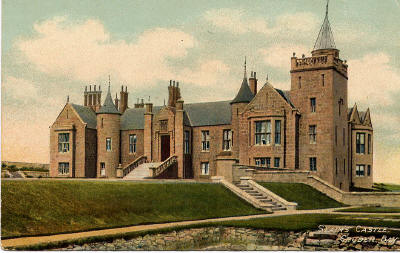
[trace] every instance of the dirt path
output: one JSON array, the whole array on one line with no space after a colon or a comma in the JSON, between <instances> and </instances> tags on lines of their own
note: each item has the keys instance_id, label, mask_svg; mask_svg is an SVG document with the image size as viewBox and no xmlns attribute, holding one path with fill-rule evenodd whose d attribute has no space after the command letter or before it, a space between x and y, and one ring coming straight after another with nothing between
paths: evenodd
<instances>
[{"instance_id":1,"label":"dirt path","mask_svg":"<svg viewBox=\"0 0 400 253\"><path fill-rule=\"evenodd\" d=\"M321 209L313 210L299 210L281 211L270 214L265 214L245 216L230 217L199 220L175 222L158 224L143 225L139 225L119 228L105 229L92 231L62 234L43 236L35 236L10 239L6 239L1 241L3 248L25 246L27 246L45 243L56 242L100 236L121 234L131 232L147 231L166 228L213 222L217 222L239 220L245 220L259 218L273 217L297 214L328 213L362 215L400 215L397 213L353 213L335 212L349 207L342 207L340 208Z\"/></svg>"}]
</instances>

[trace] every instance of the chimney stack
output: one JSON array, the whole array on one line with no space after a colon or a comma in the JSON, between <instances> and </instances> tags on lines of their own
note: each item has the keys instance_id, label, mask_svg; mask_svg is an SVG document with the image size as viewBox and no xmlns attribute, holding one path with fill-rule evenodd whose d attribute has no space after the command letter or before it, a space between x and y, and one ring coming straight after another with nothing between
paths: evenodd
<instances>
[{"instance_id":1,"label":"chimney stack","mask_svg":"<svg viewBox=\"0 0 400 253\"><path fill-rule=\"evenodd\" d=\"M168 100L168 106L175 107L178 100L181 99L181 95L179 86L179 82L174 80L170 80L170 84L168 87L168 91L169 95Z\"/></svg>"},{"instance_id":2,"label":"chimney stack","mask_svg":"<svg viewBox=\"0 0 400 253\"><path fill-rule=\"evenodd\" d=\"M251 77L249 79L249 83L250 89L254 96L255 95L257 94L257 83L256 72L251 71L253 72L251 72Z\"/></svg>"},{"instance_id":3,"label":"chimney stack","mask_svg":"<svg viewBox=\"0 0 400 253\"><path fill-rule=\"evenodd\" d=\"M127 86L125 87L125 91L123 86L122 84L120 94L120 103L119 110L122 115L128 107L128 97Z\"/></svg>"}]
</instances>

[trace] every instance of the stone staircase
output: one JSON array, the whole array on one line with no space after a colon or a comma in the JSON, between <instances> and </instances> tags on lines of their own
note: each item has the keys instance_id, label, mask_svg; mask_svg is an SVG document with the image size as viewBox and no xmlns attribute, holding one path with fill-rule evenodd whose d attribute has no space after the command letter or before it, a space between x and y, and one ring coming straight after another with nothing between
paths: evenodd
<instances>
[{"instance_id":1,"label":"stone staircase","mask_svg":"<svg viewBox=\"0 0 400 253\"><path fill-rule=\"evenodd\" d=\"M133 169L130 173L123 177L124 180L139 180L148 179L152 178L152 172L151 168L156 167L157 167L162 163L156 162L158 163L143 163L141 164L137 167Z\"/></svg>"},{"instance_id":2,"label":"stone staircase","mask_svg":"<svg viewBox=\"0 0 400 253\"><path fill-rule=\"evenodd\" d=\"M287 210L287 208L281 204L275 201L267 195L255 188L249 185L250 184L235 183L236 186L240 189L256 199L260 202L261 202L263 208L270 209L273 211L280 211Z\"/></svg>"}]
</instances>

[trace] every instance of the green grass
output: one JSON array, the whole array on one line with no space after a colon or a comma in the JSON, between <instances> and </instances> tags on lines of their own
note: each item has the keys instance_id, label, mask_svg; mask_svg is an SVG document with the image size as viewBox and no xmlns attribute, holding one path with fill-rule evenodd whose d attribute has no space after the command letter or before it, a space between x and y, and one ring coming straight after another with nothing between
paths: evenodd
<instances>
[{"instance_id":1,"label":"green grass","mask_svg":"<svg viewBox=\"0 0 400 253\"><path fill-rule=\"evenodd\" d=\"M400 213L400 208L398 207L356 207L358 208L353 208L343 209L338 212L356 212L375 213Z\"/></svg>"},{"instance_id":2,"label":"green grass","mask_svg":"<svg viewBox=\"0 0 400 253\"><path fill-rule=\"evenodd\" d=\"M316 190L310 186L300 183L285 183L259 182L259 184L263 186L286 200L292 202L298 203L297 209L299 210L320 209L340 207L347 206L343 204L334 200L322 193Z\"/></svg>"},{"instance_id":3,"label":"green grass","mask_svg":"<svg viewBox=\"0 0 400 253\"><path fill-rule=\"evenodd\" d=\"M261 229L268 229L280 231L301 231L318 228L319 225L350 225L355 226L359 225L368 226L381 226L395 228L400 228L400 221L388 221L382 220L382 217L374 216L358 215L326 214L301 214L299 215L278 216L276 217L260 218L248 220L232 221L221 222L217 225L227 226L243 227ZM400 216L389 217L394 218L400 219ZM365 217L369 217L371 219L365 219Z\"/></svg>"},{"instance_id":4,"label":"green grass","mask_svg":"<svg viewBox=\"0 0 400 253\"><path fill-rule=\"evenodd\" d=\"M384 191L389 191L400 192L400 185L392 184L377 183L376 182L373 186L374 189Z\"/></svg>"},{"instance_id":5,"label":"green grass","mask_svg":"<svg viewBox=\"0 0 400 253\"><path fill-rule=\"evenodd\" d=\"M47 180L45 181L2 181L1 190L2 203L1 207L2 215L1 219L2 238L35 235L52 234L132 225L223 217L257 214L266 212L256 209L239 198L221 185L217 184L187 183L141 183L119 182L79 181L67 181Z\"/></svg>"},{"instance_id":6,"label":"green grass","mask_svg":"<svg viewBox=\"0 0 400 253\"><path fill-rule=\"evenodd\" d=\"M207 223L198 224L160 229L148 231L132 232L122 234L98 236L68 241L64 242L46 243L32 246L17 248L17 250L41 250L51 248L58 248L65 247L72 244L80 245L93 242L112 242L113 239L123 238L127 240L138 236L142 236L146 234L164 233L192 228L211 227L239 227L277 231L302 231L318 229L319 225L346 225L355 226L359 225L364 226L385 227L394 228L400 228L400 222L396 221L384 221L382 216L372 215L358 215L326 214L302 214L300 215L292 215L273 217L252 219L248 220ZM400 236L400 233L395 231L389 231L386 236ZM400 219L400 216L391 216L390 218Z\"/></svg>"}]
</instances>

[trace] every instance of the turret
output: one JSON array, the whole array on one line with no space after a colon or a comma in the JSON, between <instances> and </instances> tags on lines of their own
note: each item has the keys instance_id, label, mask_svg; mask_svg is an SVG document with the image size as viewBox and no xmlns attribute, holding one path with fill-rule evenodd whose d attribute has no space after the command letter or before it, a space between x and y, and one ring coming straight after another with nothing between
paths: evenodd
<instances>
[{"instance_id":1,"label":"turret","mask_svg":"<svg viewBox=\"0 0 400 253\"><path fill-rule=\"evenodd\" d=\"M241 86L235 98L230 102L231 106L232 120L233 142L232 150L235 157L239 157L239 116L247 105L254 97L254 95L250 88L248 84L246 68L246 60L245 58L244 69L244 74ZM253 82L254 86L253 87L256 91L256 81L254 76Z\"/></svg>"},{"instance_id":2,"label":"turret","mask_svg":"<svg viewBox=\"0 0 400 253\"><path fill-rule=\"evenodd\" d=\"M110 89L110 83L109 85L107 95L104 103L102 107L98 110L97 114L97 177L103 177L112 178L116 177L116 170L118 167L120 162L119 158L120 150L120 121L121 113L117 109L115 105L112 100Z\"/></svg>"},{"instance_id":3,"label":"turret","mask_svg":"<svg viewBox=\"0 0 400 253\"><path fill-rule=\"evenodd\" d=\"M332 32L328 18L328 6L326 6L326 11L324 20L315 43L311 58L304 55L300 58L293 54L291 61L291 84L290 99L295 106L301 113L301 123L299 133L299 145L301 148L299 151L299 168L305 170L309 170L328 182L333 182L335 186L344 190L349 190L349 185L348 168L346 165L348 161L347 153L348 147L348 143L339 141L347 138L348 134L347 107L348 96L347 92L348 88L347 83L347 64L339 58L339 51L335 45Z\"/></svg>"}]
</instances>

